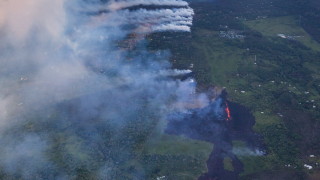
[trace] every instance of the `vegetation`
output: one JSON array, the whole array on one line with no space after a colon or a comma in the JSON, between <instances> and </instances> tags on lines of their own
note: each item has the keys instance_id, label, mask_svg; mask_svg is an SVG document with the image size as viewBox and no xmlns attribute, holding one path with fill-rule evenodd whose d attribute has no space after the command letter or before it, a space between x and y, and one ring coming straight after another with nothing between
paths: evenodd
<instances>
[{"instance_id":1,"label":"vegetation","mask_svg":"<svg viewBox=\"0 0 320 180\"><path fill-rule=\"evenodd\" d=\"M144 165L142 166L146 169L148 177L147 179L156 179L156 177L160 177L164 176L169 179L180 179L189 180L197 179L199 176L207 171L205 163L209 156L212 150L212 145L209 143L193 140L188 139L183 137L168 135L164 135L158 136L157 134L154 138L150 138L150 141L146 143L146 146L144 147L143 158Z\"/></svg>"},{"instance_id":2,"label":"vegetation","mask_svg":"<svg viewBox=\"0 0 320 180\"><path fill-rule=\"evenodd\" d=\"M267 150L267 154L263 156L243 156L239 157L245 165L244 168L243 179L249 175L264 171L282 170L287 173L287 168L298 173L306 171L302 164L309 162L303 157L308 157L311 153L319 155L320 134L317 129L319 128L320 86L319 71L320 47L317 37L320 32L310 30L317 28L313 19L319 15L320 9L310 8L311 1L302 1L296 0L292 1L264 0L257 1L249 0L235 1L228 0L215 2L215 4L197 2L192 5L196 12L193 29L191 34L160 33L152 35L150 39L150 49L158 47L171 50L174 67L179 68L189 68L193 64L193 69L200 87L211 85L226 87L231 100L244 105L249 108L256 118L255 130L263 135ZM220 31L233 31L245 36L245 38L231 38L219 36ZM294 38L283 38L276 35L283 34ZM307 8L311 9L311 14L306 13ZM225 167L229 169L228 163L225 159ZM317 169L317 165L312 166Z\"/></svg>"}]
</instances>

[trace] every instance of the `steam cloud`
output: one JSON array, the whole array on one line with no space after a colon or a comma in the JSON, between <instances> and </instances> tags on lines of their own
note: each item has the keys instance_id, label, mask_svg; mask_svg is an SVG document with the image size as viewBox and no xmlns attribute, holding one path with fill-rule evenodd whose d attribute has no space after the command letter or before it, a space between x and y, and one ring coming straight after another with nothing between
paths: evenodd
<instances>
[{"instance_id":1,"label":"steam cloud","mask_svg":"<svg viewBox=\"0 0 320 180\"><path fill-rule=\"evenodd\" d=\"M130 0L119 1L121 2L112 0L109 4L108 3L107 9L113 10L117 10L134 6L143 5L151 5L168 6L188 6L188 3L182 0L134 0L128 1Z\"/></svg>"},{"instance_id":2,"label":"steam cloud","mask_svg":"<svg viewBox=\"0 0 320 180\"><path fill-rule=\"evenodd\" d=\"M158 31L185 31L189 32L192 24L192 18L194 14L193 10L189 7L181 8L166 9L150 10L144 9L140 9L133 11L127 10L129 9L121 10L111 13L106 13L96 17L99 18L101 22L109 23L110 19L118 25L130 24L135 27L140 29L138 32L145 32L143 33ZM141 30L144 29L144 31Z\"/></svg>"},{"instance_id":3,"label":"steam cloud","mask_svg":"<svg viewBox=\"0 0 320 180\"><path fill-rule=\"evenodd\" d=\"M144 141L153 130L162 126L165 116L174 110L183 110L185 102L196 99L200 104L208 104L208 99L203 95L195 95L195 84L193 80L180 81L172 79L168 76L190 73L187 71L170 70L167 52L149 53L145 48L145 41L142 39L136 42L136 49L128 50L117 47L119 42L124 40L129 33L140 33L145 34L157 31L191 31L193 11L184 0L156 0L110 1L103 3L97 0L86 1L74 0L70 1L62 0L9 0L0 2L0 140L0 178L45 179L68 179L77 178L81 173L91 172L99 179L119 179L127 173L119 170L119 166L129 162L139 149L135 145ZM134 10L125 9L136 5L176 6L174 8L147 10L142 8ZM141 170L131 170L135 180L145 176ZM97 11L93 15L86 12Z\"/></svg>"}]
</instances>

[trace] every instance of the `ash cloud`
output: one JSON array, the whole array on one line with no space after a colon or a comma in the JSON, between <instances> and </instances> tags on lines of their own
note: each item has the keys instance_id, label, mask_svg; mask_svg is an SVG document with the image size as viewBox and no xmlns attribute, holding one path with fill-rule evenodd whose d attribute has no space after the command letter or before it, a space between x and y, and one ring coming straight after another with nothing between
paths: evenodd
<instances>
[{"instance_id":1,"label":"ash cloud","mask_svg":"<svg viewBox=\"0 0 320 180\"><path fill-rule=\"evenodd\" d=\"M193 12L186 2L177 0L155 1L110 1L103 3L97 0L86 1L74 0L70 1L60 0L28 0L24 1L8 0L0 2L0 140L0 178L9 179L78 179L83 176L93 179L117 178L122 179L128 174L134 179L143 179L144 175L143 170L137 169L124 170L119 168L125 166L140 149L136 145L144 142L153 129L160 129L167 114L175 110L182 111L185 107L185 102L191 97L204 106L209 100L203 95L195 95L194 80L174 80L169 76L176 73L181 74L176 70L170 70L167 52L150 53L145 48L144 34L159 31L190 31ZM129 50L117 47L118 43L125 40L130 33L140 33L143 37L135 41L135 49ZM140 9L133 11L123 9L133 5L169 5L180 6L182 8L153 10ZM88 15L85 11L97 11L96 15ZM100 14L101 9L109 10Z\"/></svg>"}]
</instances>

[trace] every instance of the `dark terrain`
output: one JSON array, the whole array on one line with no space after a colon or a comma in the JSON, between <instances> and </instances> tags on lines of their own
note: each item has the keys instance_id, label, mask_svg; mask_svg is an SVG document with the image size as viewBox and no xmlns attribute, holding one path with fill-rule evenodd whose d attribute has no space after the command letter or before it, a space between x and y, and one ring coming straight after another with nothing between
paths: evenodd
<instances>
[{"instance_id":1,"label":"dark terrain","mask_svg":"<svg viewBox=\"0 0 320 180\"><path fill-rule=\"evenodd\" d=\"M180 114L170 115L169 122L166 132L170 134L183 135L195 139L210 142L214 144L214 149L210 155L209 159L207 161L208 172L200 176L199 180L223 179L234 180L239 179L239 175L243 170L243 165L241 162L233 152L232 140L241 140L246 142L248 147L253 150L262 148L262 144L261 137L252 130L253 125L255 124L255 120L251 113L243 106L227 101L227 96L226 91L224 91L217 99L208 106L201 109L190 110L187 114ZM224 169L223 159L228 157L232 159L233 172ZM229 106L228 111L230 110L231 119L226 112L215 112L220 109L225 109Z\"/></svg>"}]
</instances>

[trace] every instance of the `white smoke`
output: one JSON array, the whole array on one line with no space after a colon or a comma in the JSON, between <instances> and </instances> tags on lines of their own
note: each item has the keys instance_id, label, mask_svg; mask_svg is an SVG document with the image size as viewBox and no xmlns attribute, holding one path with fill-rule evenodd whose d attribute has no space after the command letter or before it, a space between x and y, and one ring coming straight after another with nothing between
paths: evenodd
<instances>
[{"instance_id":1,"label":"white smoke","mask_svg":"<svg viewBox=\"0 0 320 180\"><path fill-rule=\"evenodd\" d=\"M180 8L178 9L171 9L149 10L144 10L144 9L133 12L126 11L126 13L130 13L131 14L127 17L130 17L129 22L131 22L135 24L138 23L144 26L151 26L152 31L185 31L189 32L190 31L190 27L192 24L192 18L194 14L193 10L190 8Z\"/></svg>"},{"instance_id":2,"label":"white smoke","mask_svg":"<svg viewBox=\"0 0 320 180\"><path fill-rule=\"evenodd\" d=\"M77 167L100 169L111 164L116 166L108 169L117 170L116 160L129 157L121 154L132 153L127 145L121 150L105 145L108 140L115 142L127 142L122 139L128 139L122 131L127 124L137 121L142 121L144 126L137 126L136 132L150 130L149 126L151 120L161 121L177 102L188 99L195 91L193 83L169 79L162 72L170 68L166 53L152 53L142 48L137 49L134 56L122 48L117 47L117 42L124 40L127 35L141 28L148 28L143 33L158 31L189 31L192 23L193 12L184 1L173 0L157 1L110 1L106 4L102 3L97 0L88 1L75 0L71 1L63 0L8 0L0 2L0 139L0 178L5 173L6 179L56 179L60 177L75 177ZM122 8L138 5L164 5L181 6L181 8L170 9L148 10L141 9L130 11ZM103 163L94 167L92 163L88 162L90 158L94 159L103 159ZM96 15L89 15L83 12L87 7L89 11L96 10ZM118 159L106 154L110 152L118 152ZM113 11L99 13L105 7ZM170 74L187 73L174 70ZM125 28L126 25L135 26L135 28ZM59 160L65 165L61 169ZM113 136L103 136L107 132ZM202 96L200 101L207 101ZM128 55L132 60L128 61Z\"/></svg>"},{"instance_id":3,"label":"white smoke","mask_svg":"<svg viewBox=\"0 0 320 180\"><path fill-rule=\"evenodd\" d=\"M170 70L164 70L160 71L160 75L161 74L165 76L177 76L184 75L188 74L192 72L191 70L182 70L176 69L172 69Z\"/></svg>"},{"instance_id":4,"label":"white smoke","mask_svg":"<svg viewBox=\"0 0 320 180\"><path fill-rule=\"evenodd\" d=\"M4 1L0 1L0 27L2 31L8 32L6 35L10 43L16 43L15 45L24 41L25 41L31 31L37 28L42 29L52 37L52 40L61 40L60 38L64 30L64 26L66 18L64 8L64 0L47 1L39 0L28 0L24 1L10 0L6 0ZM49 7L53 7L52 9Z\"/></svg>"},{"instance_id":5,"label":"white smoke","mask_svg":"<svg viewBox=\"0 0 320 180\"><path fill-rule=\"evenodd\" d=\"M105 13L97 17L103 24L103 22L107 23L110 22L110 19L114 19L113 22L117 22L118 25L128 24L135 25L138 29L142 29L141 27L145 27L144 29L149 29L145 31L148 33L155 31L184 31L189 32L192 24L194 12L191 8L187 7L182 8L164 9L146 10L148 9L126 10L121 10L113 12Z\"/></svg>"},{"instance_id":6,"label":"white smoke","mask_svg":"<svg viewBox=\"0 0 320 180\"><path fill-rule=\"evenodd\" d=\"M235 155L242 156L261 156L265 155L265 152L261 150L257 149L254 149L254 150L244 147L237 147L239 148L235 148L232 150Z\"/></svg>"},{"instance_id":7,"label":"white smoke","mask_svg":"<svg viewBox=\"0 0 320 180\"><path fill-rule=\"evenodd\" d=\"M153 27L152 26L152 30L155 32L157 32L170 31L168 30L175 31L184 31L189 32L191 30L189 26L182 25L170 24L163 24L165 25L160 25Z\"/></svg>"},{"instance_id":8,"label":"white smoke","mask_svg":"<svg viewBox=\"0 0 320 180\"><path fill-rule=\"evenodd\" d=\"M117 1L111 0L107 7L108 10L113 10L113 11L121 9L128 8L133 6L144 5L149 5L168 6L188 6L188 3L182 0L129 0Z\"/></svg>"}]
</instances>

